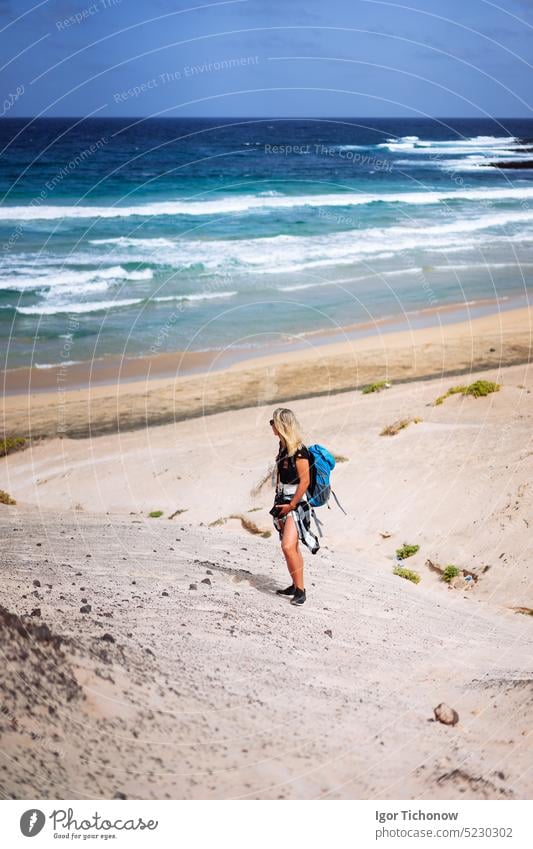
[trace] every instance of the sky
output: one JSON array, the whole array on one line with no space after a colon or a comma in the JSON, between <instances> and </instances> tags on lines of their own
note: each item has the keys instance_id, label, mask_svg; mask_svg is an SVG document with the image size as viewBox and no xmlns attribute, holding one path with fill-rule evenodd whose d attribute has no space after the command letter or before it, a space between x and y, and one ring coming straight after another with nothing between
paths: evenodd
<instances>
[{"instance_id":1,"label":"sky","mask_svg":"<svg viewBox=\"0 0 533 849\"><path fill-rule=\"evenodd\" d=\"M239 117L281 116L533 117L533 0L326 0L221 0L214 2L191 0L0 0L0 47L3 101L0 117L98 116Z\"/></svg>"}]
</instances>

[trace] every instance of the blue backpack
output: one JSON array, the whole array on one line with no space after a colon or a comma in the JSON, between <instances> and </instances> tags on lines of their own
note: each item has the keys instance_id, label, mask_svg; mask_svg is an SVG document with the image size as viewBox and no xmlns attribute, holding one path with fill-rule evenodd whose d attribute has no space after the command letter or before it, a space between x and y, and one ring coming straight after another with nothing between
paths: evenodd
<instances>
[{"instance_id":1,"label":"blue backpack","mask_svg":"<svg viewBox=\"0 0 533 849\"><path fill-rule=\"evenodd\" d=\"M314 507L318 507L326 505L329 507L329 500L331 494L340 508L346 515L346 512L338 500L334 492L331 488L330 479L330 475L336 464L334 457L325 447L318 444L314 444L308 447L310 455L310 475L311 481L307 493L310 506Z\"/></svg>"}]
</instances>

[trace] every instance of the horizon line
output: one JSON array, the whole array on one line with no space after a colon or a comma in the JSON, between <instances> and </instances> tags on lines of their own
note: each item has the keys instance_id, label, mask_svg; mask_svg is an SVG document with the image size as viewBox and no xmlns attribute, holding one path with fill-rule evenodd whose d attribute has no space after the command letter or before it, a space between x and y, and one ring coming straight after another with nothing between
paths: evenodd
<instances>
[{"instance_id":1,"label":"horizon line","mask_svg":"<svg viewBox=\"0 0 533 849\"><path fill-rule=\"evenodd\" d=\"M138 121L143 120L213 120L217 121L226 120L254 121L269 120L310 120L314 121L357 120L392 120L431 121L472 120L501 122L510 120L533 121L533 117L519 116L430 116L416 117L401 115L368 116L360 115L312 116L313 115L299 116L268 115L248 116L239 115L219 116L204 116L182 115L178 116L138 115L119 115L97 116L73 115L60 115L40 116L34 115L12 116L0 116L0 123L9 121L24 120L89 120L93 121L116 120Z\"/></svg>"}]
</instances>

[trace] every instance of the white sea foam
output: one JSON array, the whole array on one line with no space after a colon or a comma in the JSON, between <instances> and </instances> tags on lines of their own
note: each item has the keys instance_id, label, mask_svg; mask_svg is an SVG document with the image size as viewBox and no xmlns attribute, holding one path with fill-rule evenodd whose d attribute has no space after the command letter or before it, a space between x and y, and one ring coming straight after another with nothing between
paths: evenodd
<instances>
[{"instance_id":1,"label":"white sea foam","mask_svg":"<svg viewBox=\"0 0 533 849\"><path fill-rule=\"evenodd\" d=\"M228 298L237 295L238 291L222 291L220 292L205 292L178 294L158 297L78 302L47 302L30 306L6 306L2 309L14 309L22 315L49 315L75 313L85 313L98 312L121 307L151 302L190 301L198 301L219 298Z\"/></svg>"},{"instance_id":2,"label":"white sea foam","mask_svg":"<svg viewBox=\"0 0 533 849\"><path fill-rule=\"evenodd\" d=\"M135 216L145 218L182 215L190 216L235 214L241 212L271 208L288 209L303 207L344 207L364 205L378 202L417 205L429 205L449 201L493 201L508 200L517 201L533 199L533 187L509 187L493 189L462 189L451 191L431 191L380 193L350 192L327 194L261 197L254 195L238 195L202 201L180 200L124 207L110 206L103 207L55 206L32 207L28 206L5 206L0 209L0 220L50 220L59 219L124 218ZM130 239L126 236L113 239L92 240L92 244L114 244L129 246ZM159 246L163 248L168 240L162 239Z\"/></svg>"},{"instance_id":3,"label":"white sea foam","mask_svg":"<svg viewBox=\"0 0 533 849\"><path fill-rule=\"evenodd\" d=\"M29 276L15 275L0 278L0 289L20 291L48 288L72 292L78 294L89 291L104 291L111 282L150 280L153 276L153 272L150 268L136 271L129 271L120 266L114 266L107 268L98 268L87 270L78 270L74 269L62 270L48 266L46 270L33 270Z\"/></svg>"},{"instance_id":4,"label":"white sea foam","mask_svg":"<svg viewBox=\"0 0 533 849\"><path fill-rule=\"evenodd\" d=\"M130 239L127 249L120 243L112 253L116 263L129 261L158 263L177 272L191 271L207 276L229 270L236 281L251 273L264 275L296 273L315 268L351 265L359 261L372 261L391 258L399 252L413 250L443 250L450 254L474 247L481 250L495 243L520 242L526 246L533 243L531 232L533 210L508 209L467 218L451 215L421 225L421 221L386 227L373 227L307 236L284 235L249 239L197 240L185 239L165 240L166 247L154 247L152 239ZM110 268L79 271L59 271L47 265L44 274L7 275L0 280L0 287L6 289L47 291L49 299L55 295L72 295L74 300L80 295L104 290L116 282L152 279L153 269L130 271L118 264ZM83 255L83 262L96 261L88 252ZM222 292L208 291L209 296L226 297Z\"/></svg>"},{"instance_id":5,"label":"white sea foam","mask_svg":"<svg viewBox=\"0 0 533 849\"><path fill-rule=\"evenodd\" d=\"M115 237L113 238L106 238L89 240L89 244L98 245L116 245L122 247L136 247L140 244L144 243L154 249L169 247L172 247L174 243L170 239L156 237L148 239L141 239L133 237Z\"/></svg>"},{"instance_id":6,"label":"white sea foam","mask_svg":"<svg viewBox=\"0 0 533 849\"><path fill-rule=\"evenodd\" d=\"M432 265L424 269L424 271L437 272L462 271L469 271L477 269L487 270L487 272L509 268L519 269L524 268L529 268L533 267L533 263L529 262L521 262L517 260L513 262L478 262L436 265Z\"/></svg>"},{"instance_id":7,"label":"white sea foam","mask_svg":"<svg viewBox=\"0 0 533 849\"><path fill-rule=\"evenodd\" d=\"M437 153L448 154L472 153L473 150L485 150L493 152L501 148L510 148L518 142L518 138L511 136L504 137L486 136L478 136L470 138L461 138L443 141L437 140L422 140L417 136L405 136L397 139L392 138L383 143L376 145L377 148L387 149L392 152L406 152L424 155Z\"/></svg>"},{"instance_id":8,"label":"white sea foam","mask_svg":"<svg viewBox=\"0 0 533 849\"><path fill-rule=\"evenodd\" d=\"M40 304L26 307L18 306L15 308L17 312L23 315L44 315L67 314L79 314L104 311L121 307L129 306L142 303L144 299L124 299L120 300L96 301L91 302L77 303Z\"/></svg>"},{"instance_id":9,"label":"white sea foam","mask_svg":"<svg viewBox=\"0 0 533 849\"><path fill-rule=\"evenodd\" d=\"M162 302L180 300L193 301L220 298L233 297L239 293L236 291L223 291L219 292L205 292L186 294L178 294L166 296L160 296L152 298L151 300L157 302Z\"/></svg>"},{"instance_id":10,"label":"white sea foam","mask_svg":"<svg viewBox=\"0 0 533 849\"><path fill-rule=\"evenodd\" d=\"M250 273L267 275L298 272L307 269L338 265L350 265L359 260L391 258L395 253L412 249L443 249L450 252L514 237L501 230L509 225L520 226L526 231L519 238L531 241L530 228L533 217L533 211L523 210L503 211L469 218L451 216L432 225L408 224L389 227L359 229L309 236L294 236L284 235L251 239L215 240L177 240L164 250L157 251L157 261L176 269L187 269L201 264L205 274L230 269L234 275ZM149 239L138 239L134 253L136 260L154 260Z\"/></svg>"},{"instance_id":11,"label":"white sea foam","mask_svg":"<svg viewBox=\"0 0 533 849\"><path fill-rule=\"evenodd\" d=\"M528 231L533 218L533 211L509 210L469 219L457 218L429 226L399 226L359 229L328 234L302 237L284 235L259 239L217 240L202 242L184 241L176 244L175 253L167 259L187 265L198 262L211 271L229 267L235 272L253 272L257 274L281 274L330 265L345 265L371 257L383 256L384 246L388 254L413 249L428 249L435 248L452 249L456 246L463 248L483 242L493 242L498 236L493 233L485 235L483 231L498 229L511 225L527 225ZM502 239L508 238L504 231Z\"/></svg>"},{"instance_id":12,"label":"white sea foam","mask_svg":"<svg viewBox=\"0 0 533 849\"><path fill-rule=\"evenodd\" d=\"M70 366L80 364L82 363L82 361L72 360L65 360L58 363L42 363L44 364L37 363L33 363L31 367L38 369L48 369L66 366Z\"/></svg>"}]
</instances>

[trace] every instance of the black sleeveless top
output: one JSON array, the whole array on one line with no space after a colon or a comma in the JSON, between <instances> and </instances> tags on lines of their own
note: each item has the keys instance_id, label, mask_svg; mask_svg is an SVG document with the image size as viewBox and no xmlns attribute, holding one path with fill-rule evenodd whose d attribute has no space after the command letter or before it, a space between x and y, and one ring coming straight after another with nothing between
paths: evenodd
<instances>
[{"instance_id":1,"label":"black sleeveless top","mask_svg":"<svg viewBox=\"0 0 533 849\"><path fill-rule=\"evenodd\" d=\"M296 459L305 459L310 461L310 453L305 445L296 450L292 457L288 457L286 448L280 442L276 462L279 474L279 479L281 483L288 484L299 484L299 478L296 466Z\"/></svg>"}]
</instances>

